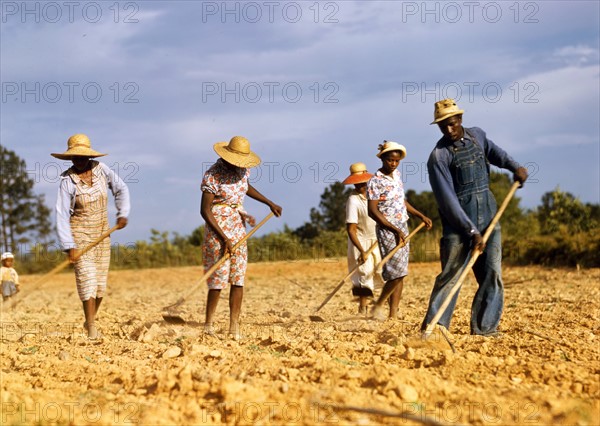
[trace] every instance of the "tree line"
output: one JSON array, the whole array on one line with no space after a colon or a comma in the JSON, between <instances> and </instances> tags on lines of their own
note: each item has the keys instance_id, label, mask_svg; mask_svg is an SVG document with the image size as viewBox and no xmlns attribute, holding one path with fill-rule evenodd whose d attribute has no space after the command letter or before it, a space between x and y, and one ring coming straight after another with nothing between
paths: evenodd
<instances>
[{"instance_id":1,"label":"tree line","mask_svg":"<svg viewBox=\"0 0 600 426\"><path fill-rule=\"evenodd\" d=\"M523 209L517 196L513 197L501 220L503 240L503 258L510 264L536 264L552 266L600 267L600 205L582 202L572 194L557 188L543 195L539 207L529 210ZM43 195L35 195L34 180L28 175L25 162L12 151L0 146L0 226L2 250L9 250L18 255L20 270L25 273L45 272L64 259L53 237L55 231L50 220L50 210L46 205ZM352 188L336 181L324 189L318 206L311 208L307 222L294 229L284 225L283 230L252 238L248 240L250 262L271 261L291 261L306 259L325 262L338 257L346 257L347 237L345 229L345 205ZM152 229L148 240L141 240L129 245L113 245L111 254L112 268L119 269L201 265L201 249L205 228L202 224L187 235ZM407 189L406 196L412 205L429 216L433 222L433 230L419 232L411 241L411 261L433 261L438 259L438 242L441 235L441 222L435 198L431 191L418 192ZM490 187L499 203L504 199L512 184L509 175L493 171L490 176ZM413 229L419 224L413 219L409 219L409 228Z\"/></svg>"},{"instance_id":2,"label":"tree line","mask_svg":"<svg viewBox=\"0 0 600 426\"><path fill-rule=\"evenodd\" d=\"M50 211L46 205L44 195L36 195L33 190L35 180L28 175L25 161L20 158L13 152L0 145L0 216L1 222L0 235L3 251L19 252L22 247L31 244L49 244L53 230L50 220Z\"/></svg>"}]
</instances>

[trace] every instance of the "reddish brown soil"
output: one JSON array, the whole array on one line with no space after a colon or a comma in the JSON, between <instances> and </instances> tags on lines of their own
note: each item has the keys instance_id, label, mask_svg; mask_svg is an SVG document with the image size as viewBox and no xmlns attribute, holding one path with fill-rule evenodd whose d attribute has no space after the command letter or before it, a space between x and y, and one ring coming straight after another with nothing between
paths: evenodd
<instances>
[{"instance_id":1,"label":"reddish brown soil","mask_svg":"<svg viewBox=\"0 0 600 426\"><path fill-rule=\"evenodd\" d=\"M81 335L83 318L72 273L55 276L34 293L26 288L36 277L22 277L22 301L13 309L4 302L2 317L1 372L1 424L215 424L417 424L398 418L346 410L349 406L380 410L395 414L406 412L421 420L432 419L445 424L545 424L600 425L600 270L569 270L532 267L505 267L506 303L500 339L469 336L469 309L476 285L471 277L465 282L451 328L455 354L438 333L430 342L420 341L418 330L439 264L413 264L406 284L399 320L377 322L358 316L348 287L343 289L319 313L325 322L310 321L310 315L346 272L344 259L316 262L305 261L250 264L242 314L244 339L236 342L227 336L228 312L226 290L218 308L217 337L204 335L202 325L206 291L203 285L182 308L185 325L171 325L162 320L162 306L175 302L202 275L199 267L110 272L109 290L97 322L105 339L92 343Z\"/></svg>"}]
</instances>

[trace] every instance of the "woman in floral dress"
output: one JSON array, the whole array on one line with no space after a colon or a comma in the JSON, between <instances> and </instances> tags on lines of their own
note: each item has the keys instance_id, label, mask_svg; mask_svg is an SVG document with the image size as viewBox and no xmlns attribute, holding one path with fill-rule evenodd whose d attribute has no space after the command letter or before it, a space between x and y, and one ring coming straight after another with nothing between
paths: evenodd
<instances>
[{"instance_id":1,"label":"woman in floral dress","mask_svg":"<svg viewBox=\"0 0 600 426\"><path fill-rule=\"evenodd\" d=\"M206 312L205 331L210 334L214 334L213 319L220 296L220 291L231 285L229 297L230 319L229 333L236 339L240 339L240 328L239 321L243 296L243 291L247 262L247 244L243 244L234 251L234 246L246 235L245 224L254 225L256 220L246 213L243 207L243 202L246 195L268 206L278 218L283 209L261 194L248 182L249 168L258 166L262 160L250 149L250 142L242 136L235 136L228 142L220 142L214 145L214 150L220 157L205 173L201 186L202 191L201 214L207 225L202 249L205 272L227 253L231 256L207 279L208 289Z\"/></svg>"},{"instance_id":2,"label":"woman in floral dress","mask_svg":"<svg viewBox=\"0 0 600 426\"><path fill-rule=\"evenodd\" d=\"M377 222L376 231L382 259L399 244L403 242L408 234L407 220L409 214L419 217L426 225L427 229L431 229L432 221L426 216L409 204L405 197L403 185L400 174L397 169L402 159L406 156L406 150L403 145L390 141L385 141L379 148L378 156L381 160L382 166L370 180L367 184L367 194L369 215ZM382 292L372 311L373 317L381 321L385 318L382 305L389 297L389 318L396 318L403 287L403 279L408 273L409 246L407 243L403 248L399 249L383 267L382 276L385 282Z\"/></svg>"}]
</instances>

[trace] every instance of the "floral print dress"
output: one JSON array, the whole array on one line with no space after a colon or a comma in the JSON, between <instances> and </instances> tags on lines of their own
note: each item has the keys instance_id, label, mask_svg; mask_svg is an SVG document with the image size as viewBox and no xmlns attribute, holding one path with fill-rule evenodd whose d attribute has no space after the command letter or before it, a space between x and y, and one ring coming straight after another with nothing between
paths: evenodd
<instances>
[{"instance_id":1,"label":"floral print dress","mask_svg":"<svg viewBox=\"0 0 600 426\"><path fill-rule=\"evenodd\" d=\"M391 176L387 176L378 170L374 176L367 182L367 200L378 200L378 209L390 223L402 230L405 236L408 235L408 227L407 227L408 215L405 203L405 197L402 180L398 170L394 170ZM391 259L384 264L382 274L383 280L388 281L406 276L408 274L409 244L407 243L404 247L398 250ZM388 229L377 225L376 229L378 241L382 258L386 256L397 245L396 240L396 234Z\"/></svg>"},{"instance_id":2,"label":"floral print dress","mask_svg":"<svg viewBox=\"0 0 600 426\"><path fill-rule=\"evenodd\" d=\"M234 170L227 168L222 159L218 159L206 172L201 183L201 191L213 194L214 198L212 208L212 212L221 229L234 245L246 236L244 217L246 214L242 207L245 195L248 190L248 179L250 172L247 168L238 168ZM226 288L227 284L235 286L243 286L244 282L248 256L247 245L244 243L207 279L208 289L216 289L220 290ZM217 233L208 225L202 248L203 262L205 273L224 255L224 245Z\"/></svg>"}]
</instances>

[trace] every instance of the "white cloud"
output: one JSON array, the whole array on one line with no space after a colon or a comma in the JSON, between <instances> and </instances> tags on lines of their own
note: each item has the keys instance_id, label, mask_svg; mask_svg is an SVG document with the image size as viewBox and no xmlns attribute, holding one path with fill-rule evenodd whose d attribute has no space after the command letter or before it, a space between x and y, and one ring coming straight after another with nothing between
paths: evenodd
<instances>
[{"instance_id":1,"label":"white cloud","mask_svg":"<svg viewBox=\"0 0 600 426\"><path fill-rule=\"evenodd\" d=\"M592 63L597 64L599 60L599 53L598 49L587 45L583 45L579 45L567 46L556 49L553 53L554 57L569 65L575 66L580 65L586 65Z\"/></svg>"},{"instance_id":2,"label":"white cloud","mask_svg":"<svg viewBox=\"0 0 600 426\"><path fill-rule=\"evenodd\" d=\"M599 139L598 119L600 112L598 101L600 96L599 89L600 69L595 65L580 67L570 66L546 71L546 72L522 76L512 89L505 87L502 101L497 104L488 104L489 112L477 112L480 118L496 128L502 139L514 141L508 145L518 150L527 150L540 146L561 144L597 144ZM511 123L506 127L504 123Z\"/></svg>"},{"instance_id":3,"label":"white cloud","mask_svg":"<svg viewBox=\"0 0 600 426\"><path fill-rule=\"evenodd\" d=\"M304 17L296 24L277 18L274 23L221 22L220 16L202 23L202 2L140 2L139 23L128 24L103 21L96 25L85 22L21 25L19 20L3 24L1 45L3 81L99 82L105 91L100 103L91 103L79 98L74 102L34 102L31 97L2 102L1 142L21 154L29 163L48 162L49 153L63 149L70 133L89 132L95 148L108 152L107 163L138 164L132 225L126 229L146 239L150 227L165 229L167 218L181 218L173 226L184 232L198 225L199 184L203 165L217 159L211 145L239 133L248 137L263 161L279 163L272 180L265 169L256 187L286 207L283 220L269 225L278 228L284 221L295 228L308 218L309 208L318 205L320 192L333 180L344 179L349 164L363 160L372 171L380 166L374 151L384 137L401 142L408 148L408 159L417 169L407 177L407 189L429 190L424 164L440 132L431 122L434 101L447 94L442 89L456 83L463 91L459 104L466 110L465 124L481 126L491 138L519 160L536 162L540 167L540 183L528 187L529 204L537 203L540 191L559 180L584 200L597 198L598 188L577 184L577 179L593 182L599 167L588 162L597 159L599 100L597 2L570 2L568 8L559 2L539 2L535 25L523 23L524 3L520 3L520 22L514 22L513 2L500 2L504 15L498 24L484 21L452 23L431 21L432 15L407 15L406 6L423 7L423 2L335 2L337 23L324 23L326 3L320 2L319 22L314 22L313 2L300 2ZM267 88L257 103L217 95L203 100L202 82L234 84L276 82L280 85L273 103L267 99ZM125 81L138 84L137 103L113 102L110 85L119 81L122 96ZM282 98L281 86L291 81L302 85L303 98L295 104ZM281 174L284 164L298 163L303 178L296 182ZM481 94L485 84L501 86L502 97L495 103ZM562 157L583 164L581 176L557 166ZM336 83L338 103L324 103L324 83ZM48 181L41 188L52 204L57 189ZM407 95L405 84L417 84L418 93ZM315 103L313 83L320 89L320 99ZM467 91L470 83L477 84L471 100ZM110 2L102 4L110 19ZM560 150L572 146L567 155Z\"/></svg>"}]
</instances>

